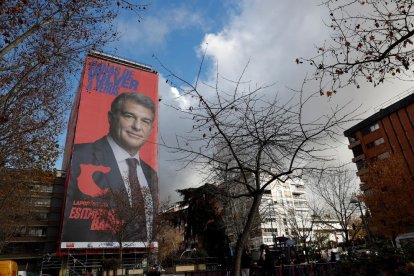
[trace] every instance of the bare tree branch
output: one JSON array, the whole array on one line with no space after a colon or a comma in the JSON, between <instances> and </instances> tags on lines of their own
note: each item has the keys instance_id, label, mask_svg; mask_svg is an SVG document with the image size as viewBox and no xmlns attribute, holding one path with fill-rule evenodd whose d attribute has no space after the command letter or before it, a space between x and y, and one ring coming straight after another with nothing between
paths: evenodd
<instances>
[{"instance_id":1,"label":"bare tree branch","mask_svg":"<svg viewBox=\"0 0 414 276\"><path fill-rule=\"evenodd\" d=\"M262 86L252 89L242 81L246 68L242 70L241 76L236 82L227 82L222 92L215 86L197 84L193 85L164 67L172 80L167 80L172 83L181 83L176 87L187 87L182 92L181 97L185 97L192 104L184 108L172 107L182 112L184 118L193 124L192 130L184 136L176 136L176 144L162 144L177 155L177 161L183 162L184 166L198 164L203 172L208 172L208 182L217 184L230 183L236 192L228 195L232 198L248 197L251 204L243 226L243 230L237 244L237 252L233 275L238 275L242 250L247 241L250 230L256 220L261 200L266 188L273 182L284 182L291 178L302 175L304 171L318 170L316 161L330 159L321 154L331 148L331 139L341 133L342 125L355 119L353 114L345 111L345 107L333 107L330 113L315 119L308 118L305 107L315 99L314 95L305 96L306 80L299 91L291 91L292 95L285 101L277 95L273 97L272 86Z\"/></svg>"},{"instance_id":2,"label":"bare tree branch","mask_svg":"<svg viewBox=\"0 0 414 276\"><path fill-rule=\"evenodd\" d=\"M411 68L414 51L412 38L414 34L414 20L413 1L401 1L395 0L387 1L369 0L359 1L351 0L333 1L329 0L324 2L329 12L331 21L326 24L332 31L330 40L323 45L317 47L317 55L310 58L295 59L297 63L309 63L314 69L313 78L319 80L321 88L321 94L327 92L331 93L350 84L359 87L360 81L367 81L376 86L388 79L412 79L412 73Z\"/></svg>"}]
</instances>

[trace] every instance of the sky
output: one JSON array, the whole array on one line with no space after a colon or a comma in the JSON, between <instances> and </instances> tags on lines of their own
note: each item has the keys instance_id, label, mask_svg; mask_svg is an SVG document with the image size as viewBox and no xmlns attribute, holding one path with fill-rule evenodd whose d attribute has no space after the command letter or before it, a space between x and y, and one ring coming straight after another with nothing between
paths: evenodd
<instances>
[{"instance_id":1,"label":"sky","mask_svg":"<svg viewBox=\"0 0 414 276\"><path fill-rule=\"evenodd\" d=\"M115 22L120 35L119 40L107 46L104 52L149 65L159 72L159 95L161 100L159 107L159 136L168 141L174 138L175 134L185 133L190 127L170 106L179 106L184 104L182 98L177 98L177 89L165 81L170 78L162 65L183 78L191 82L195 80L205 48L207 59L200 78L207 82L214 79L217 67L221 76L230 79L237 79L248 62L249 63L244 78L255 85L263 85L274 84L272 93L285 94L290 88L295 89L300 87L304 78L311 73L311 68L306 65L297 65L294 60L298 57L309 57L315 54L317 45L329 38L330 29L325 26L323 20L328 18L329 12L324 6L320 5L321 0L197 0L152 0L146 10L139 17L135 14L125 14ZM322 97L310 108L310 112L315 114L334 105L350 102L353 107L360 106L360 110L365 112L360 118L365 118L374 113L380 105L391 99L398 97L413 86L411 82L393 81L374 89L366 84L357 89L351 87L340 91L331 98ZM176 190L203 184L199 172L191 168L182 169L173 159L177 157L160 147L158 168L161 200L169 199L173 202L179 200ZM343 136L334 154L339 161L348 162L352 159L352 153L347 147L347 140Z\"/></svg>"}]
</instances>

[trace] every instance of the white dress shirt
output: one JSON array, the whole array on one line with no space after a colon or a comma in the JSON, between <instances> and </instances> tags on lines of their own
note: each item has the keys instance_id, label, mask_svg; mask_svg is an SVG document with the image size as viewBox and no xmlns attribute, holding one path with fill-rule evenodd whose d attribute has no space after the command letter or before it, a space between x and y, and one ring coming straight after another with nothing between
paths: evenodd
<instances>
[{"instance_id":1,"label":"white dress shirt","mask_svg":"<svg viewBox=\"0 0 414 276\"><path fill-rule=\"evenodd\" d=\"M127 164L126 159L133 158L138 159L137 174L138 180L140 184L143 194L145 202L145 207L146 221L148 237L150 237L152 232L153 208L153 201L151 193L149 188L148 183L141 166L140 162L139 151L136 155L132 156L129 153L116 143L110 135L108 135L107 138L109 144L114 154L120 172L122 176L123 180L128 196L130 205L132 206L132 198L131 191L128 174L129 169Z\"/></svg>"}]
</instances>

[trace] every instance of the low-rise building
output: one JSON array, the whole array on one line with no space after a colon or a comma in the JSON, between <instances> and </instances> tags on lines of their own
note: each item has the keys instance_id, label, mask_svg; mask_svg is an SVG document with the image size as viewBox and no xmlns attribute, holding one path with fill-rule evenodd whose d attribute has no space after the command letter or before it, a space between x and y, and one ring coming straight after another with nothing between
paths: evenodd
<instances>
[{"instance_id":1,"label":"low-rise building","mask_svg":"<svg viewBox=\"0 0 414 276\"><path fill-rule=\"evenodd\" d=\"M19 199L23 201L29 206L23 206L21 212L28 210L29 215L21 226L15 225L18 230L10 234L6 245L0 252L0 260L6 260L11 259L17 262L20 270L38 270L44 257L48 255L52 255L56 252L59 235L60 221L62 209L62 204L64 192L64 186L65 176L63 172L57 171L55 176L46 177L32 178L33 171L27 170L8 170L8 176L13 176L15 181L20 182L15 186L24 185L26 189L26 194ZM12 219L8 223L14 223Z\"/></svg>"}]
</instances>

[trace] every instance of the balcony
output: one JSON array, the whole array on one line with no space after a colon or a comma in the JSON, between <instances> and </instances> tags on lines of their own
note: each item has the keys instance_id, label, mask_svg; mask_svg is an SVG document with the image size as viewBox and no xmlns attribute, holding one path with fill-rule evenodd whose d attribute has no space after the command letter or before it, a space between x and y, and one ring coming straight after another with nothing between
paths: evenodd
<instances>
[{"instance_id":1,"label":"balcony","mask_svg":"<svg viewBox=\"0 0 414 276\"><path fill-rule=\"evenodd\" d=\"M359 186L361 191L364 191L368 189L368 188L365 182L361 182Z\"/></svg>"},{"instance_id":2,"label":"balcony","mask_svg":"<svg viewBox=\"0 0 414 276\"><path fill-rule=\"evenodd\" d=\"M365 154L361 154L357 156L352 159L352 162L355 163L360 160L364 160L365 158Z\"/></svg>"},{"instance_id":3,"label":"balcony","mask_svg":"<svg viewBox=\"0 0 414 276\"><path fill-rule=\"evenodd\" d=\"M56 242L58 238L56 235L52 236L40 235L21 235L23 236L18 236L10 238L10 242L15 243L24 243L31 242L29 243L46 242Z\"/></svg>"},{"instance_id":4,"label":"balcony","mask_svg":"<svg viewBox=\"0 0 414 276\"><path fill-rule=\"evenodd\" d=\"M361 144L360 140L355 140L355 141L349 144L348 147L350 149L351 149Z\"/></svg>"},{"instance_id":5,"label":"balcony","mask_svg":"<svg viewBox=\"0 0 414 276\"><path fill-rule=\"evenodd\" d=\"M360 169L356 172L356 175L360 177L365 174L368 173L368 168L364 167Z\"/></svg>"},{"instance_id":6,"label":"balcony","mask_svg":"<svg viewBox=\"0 0 414 276\"><path fill-rule=\"evenodd\" d=\"M294 192L293 194L294 194L293 198L294 202L302 202L307 201L306 197L304 196L296 196Z\"/></svg>"},{"instance_id":7,"label":"balcony","mask_svg":"<svg viewBox=\"0 0 414 276\"><path fill-rule=\"evenodd\" d=\"M305 194L305 186L303 185L296 185L292 192L293 195L300 195Z\"/></svg>"}]
</instances>

